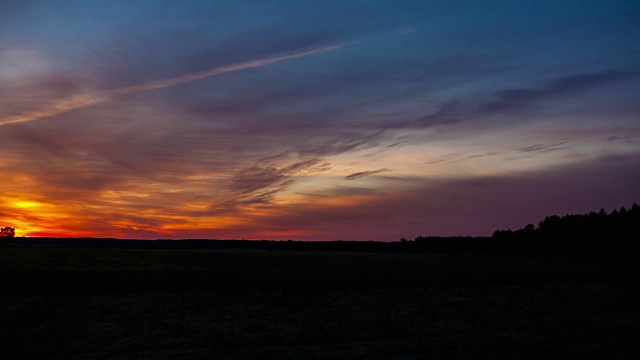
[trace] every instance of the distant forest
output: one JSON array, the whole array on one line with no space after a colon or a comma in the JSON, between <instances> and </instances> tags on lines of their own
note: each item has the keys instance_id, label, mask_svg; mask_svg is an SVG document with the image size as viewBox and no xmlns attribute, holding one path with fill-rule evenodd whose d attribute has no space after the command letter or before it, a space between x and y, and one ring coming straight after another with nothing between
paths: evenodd
<instances>
[{"instance_id":1,"label":"distant forest","mask_svg":"<svg viewBox=\"0 0 640 360\"><path fill-rule=\"evenodd\" d=\"M503 254L529 256L592 256L623 257L636 256L635 249L640 237L640 207L635 203L628 209L623 207L608 213L603 209L580 215L571 214L562 216L555 215L547 216L536 225L529 224L520 229L496 230L491 237L453 237L419 236L412 240L402 239L390 242L364 241L305 241L283 240L220 240L194 239L172 240L146 240L99 238L35 238L0 236L0 244L7 246L89 247L94 248L179 249L278 251L370 252L400 252L442 254L453 253L486 254Z\"/></svg>"},{"instance_id":2,"label":"distant forest","mask_svg":"<svg viewBox=\"0 0 640 360\"><path fill-rule=\"evenodd\" d=\"M582 256L635 257L637 244L640 240L640 206L635 202L629 210L624 207L607 213L602 207L598 213L594 211L584 214L552 215L544 218L537 225L529 224L520 229L514 230L496 230L490 238L467 238L461 237L453 238L431 237L420 236L414 239L414 250L419 252L438 253L487 253L538 256Z\"/></svg>"},{"instance_id":3,"label":"distant forest","mask_svg":"<svg viewBox=\"0 0 640 360\"><path fill-rule=\"evenodd\" d=\"M510 230L496 230L491 237L496 247L504 246L505 250L518 252L529 251L538 253L581 254L592 254L614 255L629 252L627 255L635 254L635 249L640 239L640 206L635 202L629 209L622 207L618 210L614 210L608 213L602 208L598 213L594 211L580 215L573 214L562 216L553 215L546 217L536 225L529 224L522 228L514 231Z\"/></svg>"}]
</instances>

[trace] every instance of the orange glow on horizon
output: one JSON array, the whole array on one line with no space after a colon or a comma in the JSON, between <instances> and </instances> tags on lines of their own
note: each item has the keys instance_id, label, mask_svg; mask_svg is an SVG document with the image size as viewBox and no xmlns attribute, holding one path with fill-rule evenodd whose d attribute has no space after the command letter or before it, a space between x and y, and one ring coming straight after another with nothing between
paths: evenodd
<instances>
[{"instance_id":1,"label":"orange glow on horizon","mask_svg":"<svg viewBox=\"0 0 640 360\"><path fill-rule=\"evenodd\" d=\"M247 204L240 202L226 209L223 201L220 209L213 207L210 202L203 200L192 201L180 198L180 192L169 186L157 191L153 188L145 193L144 183L131 182L116 188L100 191L91 199L70 198L66 201L53 200L47 201L46 191L39 194L13 193L10 200L0 204L8 211L0 220L0 225L15 227L17 236L36 237L141 238L184 238L197 233L199 238L224 238L283 239L308 237L313 230L308 228L290 229L271 225L274 219L289 217L293 214L320 211L341 211L353 207L361 206L371 200L371 194L357 194L336 196L314 197L295 192L288 193L284 191L273 198L267 206L261 203ZM6 214L12 214L14 218L8 218ZM17 189L21 182L15 182Z\"/></svg>"}]
</instances>

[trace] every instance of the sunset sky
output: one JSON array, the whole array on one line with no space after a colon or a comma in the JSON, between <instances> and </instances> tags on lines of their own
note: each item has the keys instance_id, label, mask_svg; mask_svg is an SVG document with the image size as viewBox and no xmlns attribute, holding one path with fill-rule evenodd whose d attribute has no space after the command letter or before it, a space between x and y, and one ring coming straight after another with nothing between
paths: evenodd
<instances>
[{"instance_id":1,"label":"sunset sky","mask_svg":"<svg viewBox=\"0 0 640 360\"><path fill-rule=\"evenodd\" d=\"M16 227L16 236L112 237L146 239L216 238L221 239L366 240L392 241L419 236L490 235L497 229L519 228L553 214L583 213L604 208L608 211L640 202L640 6L639 0L439 1L331 1L176 1L144 0L122 1L0 1L0 226Z\"/></svg>"}]
</instances>

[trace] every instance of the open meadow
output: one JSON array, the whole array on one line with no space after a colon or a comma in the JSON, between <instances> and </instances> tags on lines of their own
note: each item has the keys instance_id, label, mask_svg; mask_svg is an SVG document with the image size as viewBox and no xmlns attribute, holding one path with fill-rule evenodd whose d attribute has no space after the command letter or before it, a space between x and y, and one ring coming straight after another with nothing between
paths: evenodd
<instances>
[{"instance_id":1,"label":"open meadow","mask_svg":"<svg viewBox=\"0 0 640 360\"><path fill-rule=\"evenodd\" d=\"M298 252L8 247L0 248L0 359L450 359L454 358L555 359L637 359L640 352L640 264L630 260L385 253L322 253Z\"/></svg>"}]
</instances>

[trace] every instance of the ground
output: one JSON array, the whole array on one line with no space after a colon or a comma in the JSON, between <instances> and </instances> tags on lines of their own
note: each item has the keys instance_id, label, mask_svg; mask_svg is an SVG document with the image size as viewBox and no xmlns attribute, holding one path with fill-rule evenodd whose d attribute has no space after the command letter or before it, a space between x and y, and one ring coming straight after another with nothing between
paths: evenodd
<instances>
[{"instance_id":1,"label":"ground","mask_svg":"<svg viewBox=\"0 0 640 360\"><path fill-rule=\"evenodd\" d=\"M244 251L34 248L4 248L0 248L0 323L0 354L3 359L452 359L506 358L511 359L637 359L640 354L638 323L640 319L640 265L630 260L588 259L462 255L250 252Z\"/></svg>"}]
</instances>

